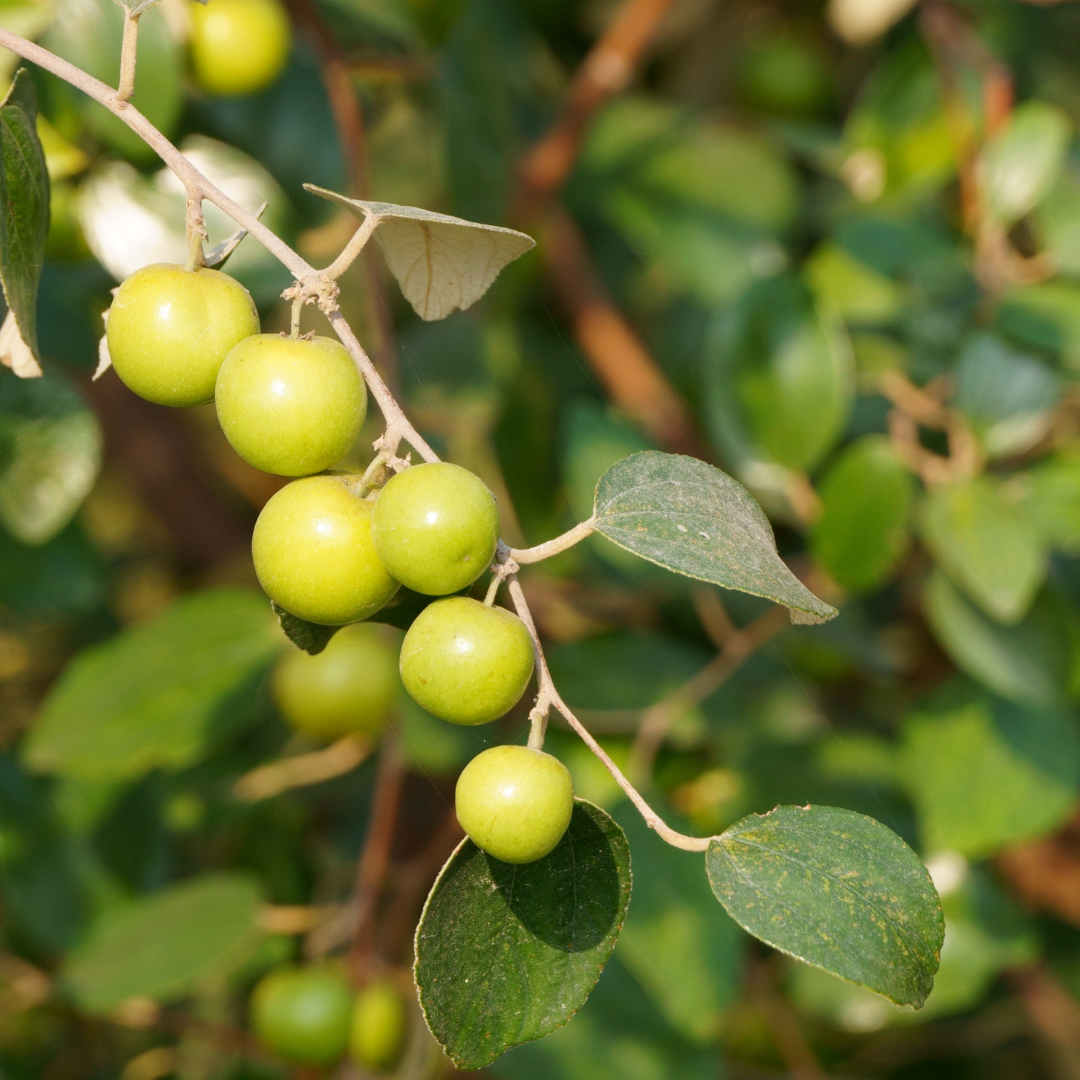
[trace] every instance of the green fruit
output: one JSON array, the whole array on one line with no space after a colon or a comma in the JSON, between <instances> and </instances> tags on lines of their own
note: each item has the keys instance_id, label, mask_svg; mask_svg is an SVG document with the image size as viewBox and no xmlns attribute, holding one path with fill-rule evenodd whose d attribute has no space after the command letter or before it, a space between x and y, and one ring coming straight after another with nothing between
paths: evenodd
<instances>
[{"instance_id":1,"label":"green fruit","mask_svg":"<svg viewBox=\"0 0 1080 1080\"><path fill-rule=\"evenodd\" d=\"M282 968L264 977L255 988L251 1003L251 1023L254 1033L270 1050L291 1061L315 1065L331 1065L343 1055L348 1045L352 1006L352 993L349 983L341 973L330 967Z\"/></svg>"},{"instance_id":2,"label":"green fruit","mask_svg":"<svg viewBox=\"0 0 1080 1080\"><path fill-rule=\"evenodd\" d=\"M249 337L234 347L221 365L216 384L216 408L219 422L230 444L247 462L264 471L287 476L303 476L322 471L339 462L355 442L366 415L367 395L365 384L349 354L340 343L330 338L292 339L274 333Z\"/></svg>"},{"instance_id":3,"label":"green fruit","mask_svg":"<svg viewBox=\"0 0 1080 1080\"><path fill-rule=\"evenodd\" d=\"M404 1002L393 984L384 981L370 984L359 993L354 1002L349 1043L350 1056L361 1065L379 1071L387 1071L393 1067L401 1054L406 1028L406 1012Z\"/></svg>"},{"instance_id":4,"label":"green fruit","mask_svg":"<svg viewBox=\"0 0 1080 1080\"><path fill-rule=\"evenodd\" d=\"M474 843L490 855L504 862L520 864L532 862L545 856L556 847L568 827L573 809L573 783L569 771L560 761L548 754L520 746L503 745L486 750L473 759L462 772L456 785L456 811L459 823Z\"/></svg>"},{"instance_id":5,"label":"green fruit","mask_svg":"<svg viewBox=\"0 0 1080 1080\"><path fill-rule=\"evenodd\" d=\"M255 525L252 548L256 573L266 593L287 612L314 623L336 626L365 619L383 607L400 587L378 560L371 538L372 503L351 494L343 477L330 475L304 478L286 485L267 502Z\"/></svg>"},{"instance_id":6,"label":"green fruit","mask_svg":"<svg viewBox=\"0 0 1080 1080\"><path fill-rule=\"evenodd\" d=\"M232 348L247 337L259 333L259 317L249 292L232 277L211 269L188 270L172 264L152 264L132 273L118 289L108 313L106 337L112 364L122 381L134 392L152 402L173 406L193 406L213 400L219 368Z\"/></svg>"},{"instance_id":7,"label":"green fruit","mask_svg":"<svg viewBox=\"0 0 1080 1080\"><path fill-rule=\"evenodd\" d=\"M201 87L209 93L230 96L248 94L262 89L275 80L287 61L291 43L291 31L287 13L279 0L212 0L207 4L189 4L193 22L191 43L192 57L196 78Z\"/></svg>"},{"instance_id":8,"label":"green fruit","mask_svg":"<svg viewBox=\"0 0 1080 1080\"><path fill-rule=\"evenodd\" d=\"M322 652L313 656L293 647L279 659L273 678L273 691L276 704L287 721L295 728L319 740L330 741L352 733L376 735L395 702L400 685L394 653L379 627L366 624L345 627L336 633Z\"/></svg>"},{"instance_id":9,"label":"green fruit","mask_svg":"<svg viewBox=\"0 0 1080 1080\"><path fill-rule=\"evenodd\" d=\"M533 673L534 657L532 639L523 621L503 608L488 606L468 597L454 597L430 603L413 622L400 649L400 670L402 681L411 697L428 712L452 723L470 725L485 723L503 715L519 701Z\"/></svg>"},{"instance_id":10,"label":"green fruit","mask_svg":"<svg viewBox=\"0 0 1080 1080\"><path fill-rule=\"evenodd\" d=\"M494 496L479 478L464 468L446 462L413 466L394 476L379 493L371 527L377 552L390 573L409 588L428 595L445 595L466 588L482 574L494 556L499 534L499 514Z\"/></svg>"}]
</instances>

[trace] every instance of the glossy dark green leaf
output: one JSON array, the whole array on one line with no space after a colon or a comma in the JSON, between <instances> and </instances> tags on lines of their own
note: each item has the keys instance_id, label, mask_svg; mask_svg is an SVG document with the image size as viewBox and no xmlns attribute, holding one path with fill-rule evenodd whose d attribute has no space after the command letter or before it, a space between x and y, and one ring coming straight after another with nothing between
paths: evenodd
<instances>
[{"instance_id":1,"label":"glossy dark green leaf","mask_svg":"<svg viewBox=\"0 0 1080 1080\"><path fill-rule=\"evenodd\" d=\"M416 980L425 1017L433 1034L460 1069L480 1069L511 1047L540 1037L563 1025L585 1002L611 952L626 915L631 885L629 849L621 829L603 810L578 799L567 834L551 854L534 863L515 866L491 858L466 839L444 867L429 896L416 935Z\"/></svg>"},{"instance_id":2,"label":"glossy dark green leaf","mask_svg":"<svg viewBox=\"0 0 1080 1080\"><path fill-rule=\"evenodd\" d=\"M838 320L817 309L806 287L797 279L786 275L754 285L720 320L704 361L706 418L714 444L734 464L760 460L790 469L810 469L824 458L841 433L852 403L853 367L850 345Z\"/></svg>"},{"instance_id":3,"label":"glossy dark green leaf","mask_svg":"<svg viewBox=\"0 0 1080 1080\"><path fill-rule=\"evenodd\" d=\"M130 998L143 998L166 1002L185 995L205 979L224 976L251 957L264 935L255 924L261 903L260 889L252 879L236 874L212 874L173 886L106 912L91 929L86 940L66 959L61 978L82 1007L93 1012L109 1012Z\"/></svg>"},{"instance_id":4,"label":"glossy dark green leaf","mask_svg":"<svg viewBox=\"0 0 1080 1080\"><path fill-rule=\"evenodd\" d=\"M1039 707L1061 706L1076 695L1080 673L1080 629L1076 615L1063 599L1048 592L1041 593L1023 621L1007 626L989 618L966 600L942 573L935 571L928 580L924 593L924 613L935 636L957 667L998 694L1016 702Z\"/></svg>"},{"instance_id":5,"label":"glossy dark green leaf","mask_svg":"<svg viewBox=\"0 0 1080 1080\"><path fill-rule=\"evenodd\" d=\"M40 359L37 336L36 310L38 286L44 260L49 223L50 189L44 154L36 131L37 101L33 81L28 70L20 68L0 106L0 279L6 301L18 327L21 338L36 359Z\"/></svg>"},{"instance_id":6,"label":"glossy dark green leaf","mask_svg":"<svg viewBox=\"0 0 1080 1080\"><path fill-rule=\"evenodd\" d=\"M595 529L618 545L646 559L681 574L773 600L801 613L801 621L821 622L835 615L837 611L813 595L791 572L779 557L769 520L744 487L716 468L691 457L646 451L624 459L606 472L597 485L595 500Z\"/></svg>"},{"instance_id":7,"label":"glossy dark green leaf","mask_svg":"<svg viewBox=\"0 0 1080 1080\"><path fill-rule=\"evenodd\" d=\"M75 386L64 376L50 372L38 379L21 379L0 368L0 523L21 542L38 546L57 535L71 519L94 484L101 462L102 438L97 419Z\"/></svg>"},{"instance_id":8,"label":"glossy dark green leaf","mask_svg":"<svg viewBox=\"0 0 1080 1080\"><path fill-rule=\"evenodd\" d=\"M819 489L823 510L811 533L811 549L815 557L843 587L855 593L870 592L886 580L908 547L910 507L913 488L912 478L896 457L887 438L875 435L865 437L849 446L824 478Z\"/></svg>"},{"instance_id":9,"label":"glossy dark green leaf","mask_svg":"<svg viewBox=\"0 0 1080 1080\"><path fill-rule=\"evenodd\" d=\"M936 486L929 491L922 509L920 524L922 538L940 566L985 612L1002 623L1016 623L1027 612L1043 580L1046 569L1046 555L1042 538L1037 528L1003 497L1002 488L996 480L985 475L970 480Z\"/></svg>"},{"instance_id":10,"label":"glossy dark green leaf","mask_svg":"<svg viewBox=\"0 0 1080 1080\"><path fill-rule=\"evenodd\" d=\"M181 599L150 624L126 630L105 643L85 651L72 661L50 692L24 746L24 758L33 769L101 781L136 777L156 767L178 769L195 762L215 738L235 729L255 695L251 684L280 647L281 637L266 601L251 592L220 588Z\"/></svg>"},{"instance_id":11,"label":"glossy dark green leaf","mask_svg":"<svg viewBox=\"0 0 1080 1080\"><path fill-rule=\"evenodd\" d=\"M921 1006L931 990L943 940L944 924L939 899L926 869L915 854L897 835L876 820L847 810L823 806L781 806L767 814L745 817L711 842L706 859L710 885L729 914L750 933L782 951L878 993L898 1004Z\"/></svg>"},{"instance_id":12,"label":"glossy dark green leaf","mask_svg":"<svg viewBox=\"0 0 1080 1080\"><path fill-rule=\"evenodd\" d=\"M1070 816L1080 789L1080 737L1074 719L1063 711L1028 709L975 692L949 705L921 710L910 717L904 726L904 769L909 790L917 811L922 840L929 851L952 850L977 860L1008 846L1049 833Z\"/></svg>"},{"instance_id":13,"label":"glossy dark green leaf","mask_svg":"<svg viewBox=\"0 0 1080 1080\"><path fill-rule=\"evenodd\" d=\"M271 602L271 606L278 619L282 631L294 645L311 655L316 655L325 649L330 640L340 627L312 623L293 615L282 608L275 602Z\"/></svg>"}]
</instances>

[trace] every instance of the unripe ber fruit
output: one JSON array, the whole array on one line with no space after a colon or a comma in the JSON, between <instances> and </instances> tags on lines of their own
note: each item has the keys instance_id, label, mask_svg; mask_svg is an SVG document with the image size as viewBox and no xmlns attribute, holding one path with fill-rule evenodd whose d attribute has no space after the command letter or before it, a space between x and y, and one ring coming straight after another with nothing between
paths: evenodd
<instances>
[{"instance_id":1,"label":"unripe ber fruit","mask_svg":"<svg viewBox=\"0 0 1080 1080\"><path fill-rule=\"evenodd\" d=\"M387 1071L395 1065L401 1053L406 1029L406 1012L404 1002L391 982L382 981L370 984L359 993L354 1002L349 1045L350 1056L361 1065L377 1071Z\"/></svg>"},{"instance_id":2,"label":"unripe ber fruit","mask_svg":"<svg viewBox=\"0 0 1080 1080\"><path fill-rule=\"evenodd\" d=\"M152 264L132 273L118 289L108 314L106 337L112 364L122 381L133 391L149 401L172 406L193 406L213 400L218 372L227 354L242 340L259 332L259 318L251 296L241 284L227 275L207 268L190 271L173 264Z\"/></svg>"},{"instance_id":3,"label":"unripe ber fruit","mask_svg":"<svg viewBox=\"0 0 1080 1080\"><path fill-rule=\"evenodd\" d=\"M288 1060L311 1065L331 1065L343 1055L348 1045L351 1021L352 995L349 983L341 973L330 967L281 968L264 977L256 987L251 1000L251 1022L254 1033L270 1049Z\"/></svg>"},{"instance_id":4,"label":"unripe ber fruit","mask_svg":"<svg viewBox=\"0 0 1080 1080\"><path fill-rule=\"evenodd\" d=\"M520 864L532 862L550 853L560 841L569 824L573 810L573 783L568 769L552 755L520 746L498 746L482 752L468 764L459 777L456 788L456 813L461 826L476 845L501 861Z\"/></svg>"},{"instance_id":5,"label":"unripe ber fruit","mask_svg":"<svg viewBox=\"0 0 1080 1080\"><path fill-rule=\"evenodd\" d=\"M215 398L218 420L230 444L249 463L266 472L289 476L302 476L323 471L341 460L356 440L366 415L367 395L364 382L346 349L338 342L321 336L309 340L288 338L277 334L261 334L244 339L229 352L218 373Z\"/></svg>"},{"instance_id":6,"label":"unripe ber fruit","mask_svg":"<svg viewBox=\"0 0 1080 1080\"><path fill-rule=\"evenodd\" d=\"M192 58L197 82L209 93L228 96L248 94L262 89L274 81L285 65L291 44L291 32L287 13L279 0L212 0L207 4L190 4L193 25L191 42Z\"/></svg>"},{"instance_id":7,"label":"unripe ber fruit","mask_svg":"<svg viewBox=\"0 0 1080 1080\"><path fill-rule=\"evenodd\" d=\"M453 597L430 603L412 623L400 650L401 679L412 698L428 712L452 723L470 725L485 723L504 715L522 697L534 670L534 655L531 637L522 620L511 612L465 597Z\"/></svg>"},{"instance_id":8,"label":"unripe ber fruit","mask_svg":"<svg viewBox=\"0 0 1080 1080\"><path fill-rule=\"evenodd\" d=\"M255 525L252 548L256 573L266 593L286 611L316 624L341 625L367 618L387 603L399 586L378 560L371 538L371 503L352 495L341 476L306 477L286 485L267 502Z\"/></svg>"},{"instance_id":9,"label":"unripe ber fruit","mask_svg":"<svg viewBox=\"0 0 1080 1080\"><path fill-rule=\"evenodd\" d=\"M372 529L377 552L390 573L409 588L428 595L447 595L469 586L488 567L495 552L499 530L499 515L494 496L479 478L462 467L442 462L413 466L391 478L377 497Z\"/></svg>"},{"instance_id":10,"label":"unripe ber fruit","mask_svg":"<svg viewBox=\"0 0 1080 1080\"><path fill-rule=\"evenodd\" d=\"M394 651L383 635L384 628L368 624L359 624L343 628L335 634L323 651L313 656L297 648L291 648L278 660L273 677L274 699L284 717L294 728L319 740L330 741L352 733L377 735L397 696L400 684Z\"/></svg>"}]
</instances>

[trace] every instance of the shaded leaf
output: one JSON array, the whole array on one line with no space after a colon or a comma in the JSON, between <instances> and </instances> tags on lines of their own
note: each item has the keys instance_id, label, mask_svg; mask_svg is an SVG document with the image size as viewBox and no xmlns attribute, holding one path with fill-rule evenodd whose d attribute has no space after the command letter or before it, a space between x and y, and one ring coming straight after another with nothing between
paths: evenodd
<instances>
[{"instance_id":1,"label":"shaded leaf","mask_svg":"<svg viewBox=\"0 0 1080 1080\"><path fill-rule=\"evenodd\" d=\"M1075 615L1061 597L1042 592L1024 619L1010 626L993 621L968 602L939 570L929 577L924 593L924 613L938 641L960 669L1001 696L1020 703L1040 707L1059 706L1074 697L1077 689L1080 632Z\"/></svg>"},{"instance_id":2,"label":"shaded leaf","mask_svg":"<svg viewBox=\"0 0 1080 1080\"><path fill-rule=\"evenodd\" d=\"M254 695L250 683L280 647L281 638L263 599L252 593L227 588L199 593L177 602L150 624L125 630L115 637L78 655L53 687L24 746L25 758L33 769L98 780L134 778L156 767L175 769L194 763L214 739L244 720Z\"/></svg>"},{"instance_id":3,"label":"shaded leaf","mask_svg":"<svg viewBox=\"0 0 1080 1080\"><path fill-rule=\"evenodd\" d=\"M38 286L44 260L49 223L50 185L43 151L36 131L37 101L33 81L28 70L24 68L18 71L0 106L0 280L8 307L13 314L21 337L35 359L39 359L36 312Z\"/></svg>"},{"instance_id":4,"label":"shaded leaf","mask_svg":"<svg viewBox=\"0 0 1080 1080\"><path fill-rule=\"evenodd\" d=\"M311 655L317 655L324 650L332 637L341 627L312 623L292 614L279 606L276 602L271 601L271 607L278 619L282 631L294 645Z\"/></svg>"},{"instance_id":5,"label":"shaded leaf","mask_svg":"<svg viewBox=\"0 0 1080 1080\"><path fill-rule=\"evenodd\" d=\"M691 457L644 450L616 464L598 481L595 500L596 530L625 549L677 573L774 600L819 622L834 616L837 611L807 590L779 557L769 520L743 486L716 468Z\"/></svg>"},{"instance_id":6,"label":"shaded leaf","mask_svg":"<svg viewBox=\"0 0 1080 1080\"><path fill-rule=\"evenodd\" d=\"M1029 470L1013 477L1011 483L1017 488L1019 505L1023 513L1030 514L1047 542L1074 555L1080 553L1080 454L1075 447L1066 447L1057 453L1041 460Z\"/></svg>"},{"instance_id":7,"label":"shaded leaf","mask_svg":"<svg viewBox=\"0 0 1080 1080\"><path fill-rule=\"evenodd\" d=\"M868 324L889 322L901 313L902 297L897 285L887 277L855 257L842 246L833 242L824 242L807 261L804 271L807 280L818 298L831 305L845 322Z\"/></svg>"},{"instance_id":8,"label":"shaded leaf","mask_svg":"<svg viewBox=\"0 0 1080 1080\"><path fill-rule=\"evenodd\" d=\"M67 958L61 976L81 1006L93 1012L108 1012L132 997L149 998L160 1001L173 1000L191 991L202 980L223 976L249 959L264 936L255 923L261 903L260 889L252 879L235 874L212 874L173 886L108 912L92 927L86 940Z\"/></svg>"},{"instance_id":9,"label":"shaded leaf","mask_svg":"<svg viewBox=\"0 0 1080 1080\"><path fill-rule=\"evenodd\" d=\"M1001 328L1022 341L1060 356L1062 363L1074 372L1080 370L1080 286L1068 280L1059 278L1054 280L1014 288L1003 297L998 312L998 322Z\"/></svg>"},{"instance_id":10,"label":"shaded leaf","mask_svg":"<svg viewBox=\"0 0 1080 1080\"><path fill-rule=\"evenodd\" d=\"M885 996L896 1003L921 1006L931 990L945 930L940 903L928 873L913 851L888 828L871 818L847 810L823 806L782 806L766 814L747 816L711 841L705 861L712 889L730 915L749 932L775 948Z\"/></svg>"},{"instance_id":11,"label":"shaded leaf","mask_svg":"<svg viewBox=\"0 0 1080 1080\"><path fill-rule=\"evenodd\" d=\"M460 1069L480 1069L511 1047L538 1038L563 1025L584 1004L609 956L626 916L631 886L629 849L621 829L603 810L578 798L567 834L551 854L534 863L514 866L487 856L469 840L463 842L445 865L428 898L416 935L416 978L421 1004L431 1031Z\"/></svg>"},{"instance_id":12,"label":"shaded leaf","mask_svg":"<svg viewBox=\"0 0 1080 1080\"><path fill-rule=\"evenodd\" d=\"M378 220L375 236L402 291L420 317L428 321L445 318L456 309L466 309L483 296L504 266L535 246L535 240L522 233L502 227L477 223L417 208L384 203L355 200L309 184L304 186L311 192L345 207L362 219L374 215Z\"/></svg>"},{"instance_id":13,"label":"shaded leaf","mask_svg":"<svg viewBox=\"0 0 1080 1080\"><path fill-rule=\"evenodd\" d=\"M937 486L929 491L922 509L920 524L922 538L941 567L987 614L1004 623L1016 623L1027 612L1044 578L1046 567L1046 556L1042 539L1034 525L1003 499L1001 486L990 477L980 476L970 480Z\"/></svg>"},{"instance_id":14,"label":"shaded leaf","mask_svg":"<svg viewBox=\"0 0 1080 1080\"><path fill-rule=\"evenodd\" d=\"M910 506L913 490L912 478L896 457L886 436L871 435L853 443L827 473L820 487L822 512L811 533L811 549L815 557L841 586L853 592L869 592L886 580L908 547Z\"/></svg>"},{"instance_id":15,"label":"shaded leaf","mask_svg":"<svg viewBox=\"0 0 1080 1080\"><path fill-rule=\"evenodd\" d=\"M915 713L904 723L904 760L907 785L918 814L920 833L929 851L952 850L971 858L983 858L1009 845L1049 833L1070 816L1080 789L1080 738L1073 719L1061 710L1031 710L977 693L965 693L960 700Z\"/></svg>"},{"instance_id":16,"label":"shaded leaf","mask_svg":"<svg viewBox=\"0 0 1080 1080\"><path fill-rule=\"evenodd\" d=\"M4 373L0 375L0 523L23 543L37 545L54 538L68 523L94 484L101 462L102 436L95 416L74 386L65 377L51 373L39 379L25 380Z\"/></svg>"}]
</instances>

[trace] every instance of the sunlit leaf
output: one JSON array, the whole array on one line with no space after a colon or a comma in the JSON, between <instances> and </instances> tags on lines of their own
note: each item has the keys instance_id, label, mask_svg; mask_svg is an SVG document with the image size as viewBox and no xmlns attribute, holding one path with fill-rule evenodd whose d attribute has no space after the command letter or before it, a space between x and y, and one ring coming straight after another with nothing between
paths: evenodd
<instances>
[{"instance_id":1,"label":"sunlit leaf","mask_svg":"<svg viewBox=\"0 0 1080 1080\"><path fill-rule=\"evenodd\" d=\"M631 886L629 849L621 829L602 809L578 799L567 834L551 854L536 862L516 866L491 858L467 839L451 856L431 891L416 933L416 980L424 1013L432 1033L460 1069L478 1069L488 1065L510 1047L536 1039L563 1025L584 1004L612 950L626 915Z\"/></svg>"},{"instance_id":2,"label":"sunlit leaf","mask_svg":"<svg viewBox=\"0 0 1080 1080\"><path fill-rule=\"evenodd\" d=\"M921 1006L931 990L945 930L940 903L928 873L913 851L893 831L871 818L847 810L822 806L781 806L767 814L745 817L711 842L705 859L712 889L730 915L751 934L782 951L881 994L896 1003Z\"/></svg>"},{"instance_id":3,"label":"sunlit leaf","mask_svg":"<svg viewBox=\"0 0 1080 1080\"><path fill-rule=\"evenodd\" d=\"M714 467L691 457L646 451L624 459L606 472L597 485L595 504L596 529L619 546L675 572L773 600L803 614L802 621L820 622L835 616L836 610L813 595L791 572L778 555L770 523L756 502L740 484Z\"/></svg>"},{"instance_id":4,"label":"sunlit leaf","mask_svg":"<svg viewBox=\"0 0 1080 1080\"><path fill-rule=\"evenodd\" d=\"M503 268L536 245L531 237L511 229L477 223L413 207L351 199L313 185L304 185L308 190L345 207L361 218L375 216L378 220L375 236L402 291L420 317L426 320L443 319L457 309L466 309L483 296Z\"/></svg>"}]
</instances>

